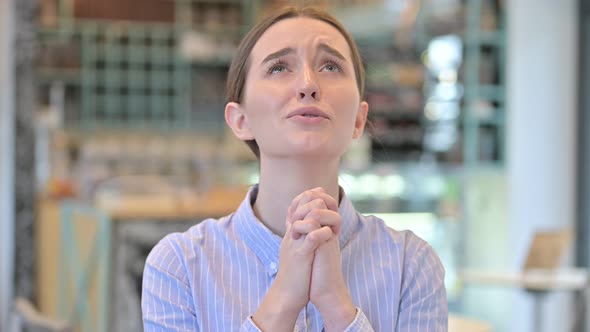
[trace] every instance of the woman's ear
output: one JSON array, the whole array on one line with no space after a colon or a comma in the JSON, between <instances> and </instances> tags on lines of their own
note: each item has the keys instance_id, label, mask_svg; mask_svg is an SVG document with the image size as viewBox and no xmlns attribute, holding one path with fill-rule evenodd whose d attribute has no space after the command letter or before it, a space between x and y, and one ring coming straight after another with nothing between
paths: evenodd
<instances>
[{"instance_id":1,"label":"woman's ear","mask_svg":"<svg viewBox=\"0 0 590 332\"><path fill-rule=\"evenodd\" d=\"M356 139L362 136L366 124L368 112L368 107L369 109L368 103L364 101L363 101L359 104L359 108L357 112L355 121L355 125L352 137Z\"/></svg>"},{"instance_id":2,"label":"woman's ear","mask_svg":"<svg viewBox=\"0 0 590 332\"><path fill-rule=\"evenodd\" d=\"M248 125L246 116L243 111L240 104L235 102L230 102L226 104L225 111L225 118L226 122L233 132L236 137L241 140L253 140L254 138Z\"/></svg>"}]
</instances>

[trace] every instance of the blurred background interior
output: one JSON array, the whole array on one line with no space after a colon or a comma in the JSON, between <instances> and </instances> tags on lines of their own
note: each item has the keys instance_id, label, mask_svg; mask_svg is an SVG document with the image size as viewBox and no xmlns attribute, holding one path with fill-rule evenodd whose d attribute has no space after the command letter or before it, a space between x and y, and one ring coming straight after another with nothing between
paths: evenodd
<instances>
[{"instance_id":1,"label":"blurred background interior","mask_svg":"<svg viewBox=\"0 0 590 332\"><path fill-rule=\"evenodd\" d=\"M10 331L26 325L49 326L55 331L141 331L140 293L143 264L149 249L168 232L182 231L206 217L220 217L236 209L250 184L257 183L257 164L250 151L227 130L223 118L225 78L232 54L241 37L261 15L284 1L261 0L0 0L0 331ZM411 229L434 247L445 266L449 308L453 314L451 331L590 331L590 321L586 295L590 257L590 0L326 0L311 2L328 8L355 37L367 66L367 100L370 106L368 133L354 144L343 159L340 182L362 213L379 215L394 229Z\"/></svg>"}]
</instances>

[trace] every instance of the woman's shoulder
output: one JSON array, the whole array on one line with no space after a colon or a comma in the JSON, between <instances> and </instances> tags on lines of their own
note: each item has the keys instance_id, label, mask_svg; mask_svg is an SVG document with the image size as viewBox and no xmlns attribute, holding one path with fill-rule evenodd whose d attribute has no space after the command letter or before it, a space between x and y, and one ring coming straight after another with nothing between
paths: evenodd
<instances>
[{"instance_id":1,"label":"woman's shoulder","mask_svg":"<svg viewBox=\"0 0 590 332\"><path fill-rule=\"evenodd\" d=\"M421 238L412 231L410 230L398 230L390 227L380 218L372 215L360 216L364 221L365 226L377 242L384 242L396 247L400 250L403 250L405 254L412 255L416 253L426 251L435 255L434 251L428 242ZM384 243L379 244L383 245Z\"/></svg>"},{"instance_id":2,"label":"woman's shoulder","mask_svg":"<svg viewBox=\"0 0 590 332\"><path fill-rule=\"evenodd\" d=\"M214 241L223 240L224 236L224 232L227 232L228 225L230 224L233 214L217 219L209 218L199 222L192 226L184 232L174 232L166 235L153 247L148 256L146 262L149 264L155 264L159 265L163 262L175 260L179 262L194 258L199 251L209 242Z\"/></svg>"},{"instance_id":3,"label":"woman's shoulder","mask_svg":"<svg viewBox=\"0 0 590 332\"><path fill-rule=\"evenodd\" d=\"M444 278L445 270L439 257L432 246L426 241L410 230L397 230L387 226L383 220L374 216L366 216L365 219L368 225L376 230L377 233L381 234L381 238L394 245L394 250L402 251L404 266L404 274L409 275L413 275L425 268L434 276L435 275Z\"/></svg>"},{"instance_id":4,"label":"woman's shoulder","mask_svg":"<svg viewBox=\"0 0 590 332\"><path fill-rule=\"evenodd\" d=\"M421 271L426 270L434 277L439 279L444 278L445 271L441 261L438 255L430 244L410 230L397 230L387 226L383 220L374 216L363 217L368 228L372 229L371 233L377 234L374 238L375 246L385 247L392 252L397 252L404 266L403 270L406 278L411 278Z\"/></svg>"}]
</instances>

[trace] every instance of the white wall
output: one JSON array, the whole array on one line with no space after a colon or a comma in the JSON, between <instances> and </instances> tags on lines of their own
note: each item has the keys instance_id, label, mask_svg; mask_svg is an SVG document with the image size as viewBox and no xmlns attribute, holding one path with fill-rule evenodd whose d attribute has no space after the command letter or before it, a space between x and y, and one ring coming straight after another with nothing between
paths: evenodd
<instances>
[{"instance_id":1,"label":"white wall","mask_svg":"<svg viewBox=\"0 0 590 332\"><path fill-rule=\"evenodd\" d=\"M536 229L575 226L574 206L575 202L576 114L577 110L578 0L510 0L504 2L508 16L507 83L508 136L507 140L510 235L509 243L512 248L511 264L513 268L519 268L523 262L531 236ZM543 331L569 331L573 308L564 293L548 296L543 307ZM529 296L520 292L513 292L511 331L532 331L531 314L533 310L533 304Z\"/></svg>"},{"instance_id":2,"label":"white wall","mask_svg":"<svg viewBox=\"0 0 590 332\"><path fill-rule=\"evenodd\" d=\"M13 123L14 117L13 56L11 44L13 36L12 21L13 17L12 10L12 0L0 0L0 331L8 331L9 315L13 293L13 279L14 229L14 192L13 179L14 157L14 132Z\"/></svg>"}]
</instances>

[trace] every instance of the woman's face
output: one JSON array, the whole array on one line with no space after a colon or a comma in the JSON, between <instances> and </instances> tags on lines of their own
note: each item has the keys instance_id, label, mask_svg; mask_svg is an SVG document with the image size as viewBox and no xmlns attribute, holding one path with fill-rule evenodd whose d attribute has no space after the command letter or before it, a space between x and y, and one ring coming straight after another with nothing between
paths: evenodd
<instances>
[{"instance_id":1,"label":"woman's face","mask_svg":"<svg viewBox=\"0 0 590 332\"><path fill-rule=\"evenodd\" d=\"M361 102L355 76L349 45L337 29L323 21L307 18L292 18L280 21L269 28L258 41L251 52L243 99L240 104L229 103L226 109L226 119L238 137L244 140L255 139L260 149L261 156L282 157L304 156L321 157L341 157L352 139L361 136L365 124L368 107L365 102Z\"/></svg>"}]
</instances>

